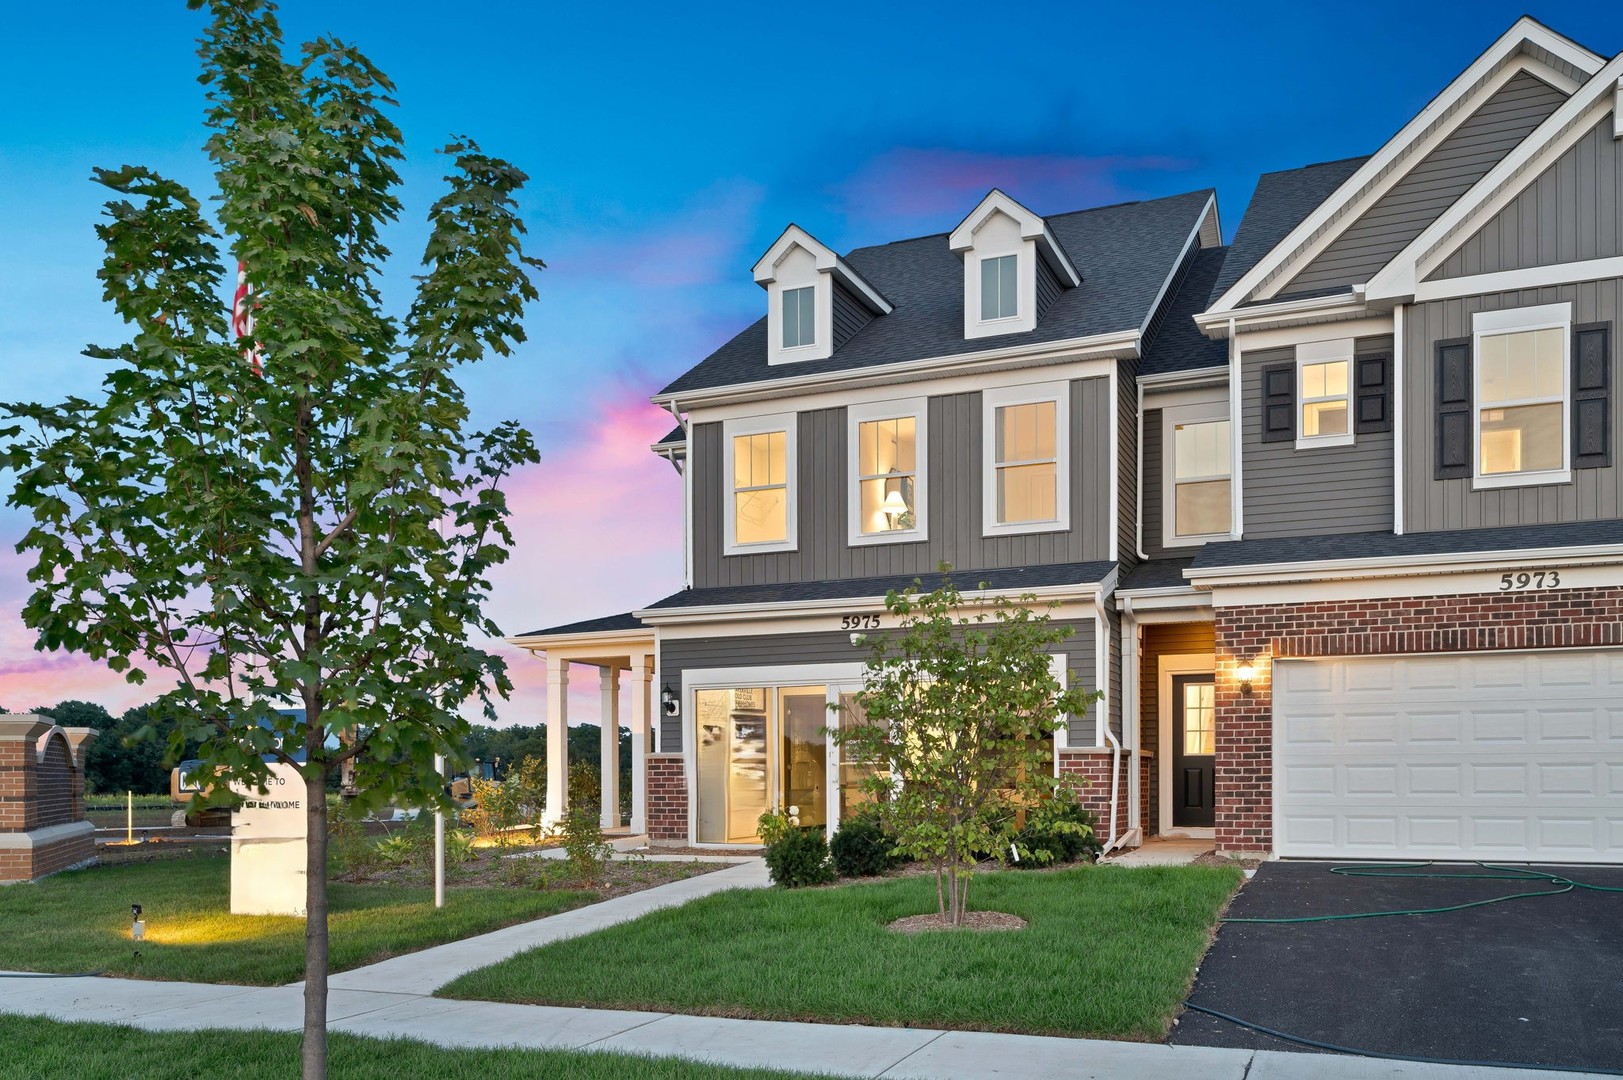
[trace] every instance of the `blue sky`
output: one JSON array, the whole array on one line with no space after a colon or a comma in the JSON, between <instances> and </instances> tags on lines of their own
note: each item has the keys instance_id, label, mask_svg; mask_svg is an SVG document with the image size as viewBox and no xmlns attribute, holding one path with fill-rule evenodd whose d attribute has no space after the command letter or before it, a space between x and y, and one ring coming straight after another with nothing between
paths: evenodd
<instances>
[{"instance_id":1,"label":"blue sky","mask_svg":"<svg viewBox=\"0 0 1623 1080\"><path fill-rule=\"evenodd\" d=\"M680 512L675 474L643 449L669 425L645 398L759 314L764 300L748 268L790 220L839 249L949 229L994 184L1043 214L1216 186L1226 234L1232 235L1258 173L1372 152L1526 9L1513 3L1327 5L1303 4L1068 3L993 7L960 3L838 5L289 1L280 12L290 42L329 33L355 42L396 80L408 153L405 218L390 238L398 255L388 296L403 308L440 170L431 149L464 132L531 173L523 207L534 252L548 261L522 352L472 373L467 386L479 421L517 416L534 430L547 458L521 485L520 554L505 576L496 615L512 632L638 606L680 586ZM115 342L121 330L99 300L93 227L103 195L87 180L93 166L145 163L209 191L194 43L205 18L176 0L13 6L0 50L0 143L0 399L93 394L102 366L77 355L86 341ZM24 590L20 562L0 560L0 704L26 708L80 685L116 704L140 698L66 659L35 658L14 616ZM1623 50L1623 4L1545 3L1530 14L1600 52ZM0 511L0 539L8 550L24 526L12 511ZM527 684L511 719L534 719L538 690Z\"/></svg>"}]
</instances>

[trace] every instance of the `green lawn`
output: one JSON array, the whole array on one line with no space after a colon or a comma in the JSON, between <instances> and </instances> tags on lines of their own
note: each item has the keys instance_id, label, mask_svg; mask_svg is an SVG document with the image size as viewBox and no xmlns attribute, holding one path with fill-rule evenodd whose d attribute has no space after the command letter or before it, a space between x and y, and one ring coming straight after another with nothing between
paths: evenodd
<instances>
[{"instance_id":1,"label":"green lawn","mask_svg":"<svg viewBox=\"0 0 1623 1080\"><path fill-rule=\"evenodd\" d=\"M970 907L1018 914L1030 924L1020 931L898 934L885 929L891 920L935 909L934 878L923 876L871 884L796 891L775 889L717 894L596 933L540 948L462 977L438 991L441 996L533 1003L658 1010L767 1019L873 1023L1155 1040L1164 1036L1187 991L1222 910L1242 878L1235 868L1200 866L1125 869L1091 866L1051 873L1009 871L977 877L970 888Z\"/></svg>"},{"instance_id":2,"label":"green lawn","mask_svg":"<svg viewBox=\"0 0 1623 1080\"><path fill-rule=\"evenodd\" d=\"M229 857L219 853L158 862L107 866L59 874L35 884L0 887L0 969L57 972L97 971L152 979L272 985L303 979L304 919L287 917L229 915ZM580 906L597 899L592 892L506 888L460 888L448 890L445 909L435 910L430 889L331 884L331 970L339 971ZM147 938L138 948L130 939L130 903L143 904Z\"/></svg>"},{"instance_id":3,"label":"green lawn","mask_svg":"<svg viewBox=\"0 0 1623 1080\"><path fill-rule=\"evenodd\" d=\"M0 1015L0 1080L197 1080L201 1077L251 1076L259 1080L299 1077L299 1036L285 1033L220 1031L151 1033L124 1026L58 1022ZM758 1070L737 1070L682 1061L618 1054L553 1051L447 1049L407 1040L383 1040L333 1033L329 1045L329 1074L347 1080L399 1080L403 1077L464 1080L806 1080L808 1074Z\"/></svg>"}]
</instances>

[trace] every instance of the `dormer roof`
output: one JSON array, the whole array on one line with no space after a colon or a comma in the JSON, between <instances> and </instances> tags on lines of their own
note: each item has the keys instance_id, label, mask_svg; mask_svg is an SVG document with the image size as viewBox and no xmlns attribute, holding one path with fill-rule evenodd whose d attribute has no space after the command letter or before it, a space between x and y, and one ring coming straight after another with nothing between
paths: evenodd
<instances>
[{"instance_id":1,"label":"dormer roof","mask_svg":"<svg viewBox=\"0 0 1623 1080\"><path fill-rule=\"evenodd\" d=\"M791 223L755 264L753 271L755 281L765 289L776 280L778 269L789 254L798 248L807 252L814 258L817 271L830 274L876 315L888 314L894 309L884 296L833 251L798 225Z\"/></svg>"},{"instance_id":2,"label":"dormer roof","mask_svg":"<svg viewBox=\"0 0 1623 1080\"><path fill-rule=\"evenodd\" d=\"M1066 288L1079 287L1083 279L1058 239L1042 218L999 189L993 188L948 236L949 250L959 255L975 247L975 235L990 218L1000 213L1015 221L1019 227L1022 240L1036 241L1037 251Z\"/></svg>"}]
</instances>

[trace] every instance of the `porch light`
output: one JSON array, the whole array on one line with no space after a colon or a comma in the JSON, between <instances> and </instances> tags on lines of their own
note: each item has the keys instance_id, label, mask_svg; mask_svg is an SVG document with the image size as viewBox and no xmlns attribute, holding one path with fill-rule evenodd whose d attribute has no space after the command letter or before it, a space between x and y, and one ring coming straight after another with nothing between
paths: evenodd
<instances>
[{"instance_id":1,"label":"porch light","mask_svg":"<svg viewBox=\"0 0 1623 1080\"><path fill-rule=\"evenodd\" d=\"M679 699L677 694L672 690L668 682L663 685L660 697L661 704L665 715L673 717L679 715Z\"/></svg>"},{"instance_id":2,"label":"porch light","mask_svg":"<svg viewBox=\"0 0 1623 1080\"><path fill-rule=\"evenodd\" d=\"M1252 692L1252 684L1256 676L1255 665L1249 661L1242 661L1237 667L1235 672L1242 694L1249 696Z\"/></svg>"}]
</instances>

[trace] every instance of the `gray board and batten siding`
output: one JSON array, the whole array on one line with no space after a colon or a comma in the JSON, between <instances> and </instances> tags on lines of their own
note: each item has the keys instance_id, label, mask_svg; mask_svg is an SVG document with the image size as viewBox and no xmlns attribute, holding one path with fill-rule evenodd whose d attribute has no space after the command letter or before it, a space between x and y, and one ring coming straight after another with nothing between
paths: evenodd
<instances>
[{"instance_id":1,"label":"gray board and batten siding","mask_svg":"<svg viewBox=\"0 0 1623 1080\"><path fill-rule=\"evenodd\" d=\"M928 540L901 543L850 545L847 523L849 483L847 413L844 408L810 410L798 413L797 474L793 496L797 501L797 551L725 556L724 500L731 495L723 470L723 426L719 423L694 424L689 460L693 475L694 588L932 573L942 561L964 570L1105 560L1110 558L1110 443L1109 379L1090 376L1070 383L1070 530L991 537L982 536L982 401L977 391L928 398Z\"/></svg>"},{"instance_id":2,"label":"gray board and batten siding","mask_svg":"<svg viewBox=\"0 0 1623 1080\"><path fill-rule=\"evenodd\" d=\"M1436 479L1436 440L1437 342L1471 337L1473 313L1571 301L1573 326L1603 322L1611 325L1612 371L1616 371L1618 318L1623 308L1623 278L1414 304L1405 317L1404 407L1402 420L1405 440L1405 527L1414 532L1603 520L1623 516L1623 469L1616 454L1610 466L1574 470L1569 483L1473 490L1473 478ZM1614 389L1609 400L1611 432L1623 431L1623 396Z\"/></svg>"},{"instance_id":3,"label":"gray board and batten siding","mask_svg":"<svg viewBox=\"0 0 1623 1080\"><path fill-rule=\"evenodd\" d=\"M1514 77L1455 130L1277 293L1281 296L1367 281L1507 154L1565 100L1563 93L1523 71Z\"/></svg>"},{"instance_id":4,"label":"gray board and batten siding","mask_svg":"<svg viewBox=\"0 0 1623 1080\"><path fill-rule=\"evenodd\" d=\"M1285 348L1243 353L1242 385L1243 461L1242 469L1243 529L1245 539L1300 535L1321 535L1392 530L1394 519L1394 435L1391 430L1358 433L1352 445L1297 449L1294 441L1262 442L1262 369L1274 363L1294 363L1294 349ZM1357 339L1355 356L1391 355L1392 338L1384 336Z\"/></svg>"},{"instance_id":5,"label":"gray board and batten siding","mask_svg":"<svg viewBox=\"0 0 1623 1080\"><path fill-rule=\"evenodd\" d=\"M1623 141L1613 138L1613 120L1609 114L1539 175L1527 188L1440 264L1427 280L1437 280L1623 255Z\"/></svg>"},{"instance_id":6,"label":"gray board and batten siding","mask_svg":"<svg viewBox=\"0 0 1623 1080\"><path fill-rule=\"evenodd\" d=\"M850 632L836 631L768 635L664 638L660 642L659 670L662 683L680 692L684 671L699 669L796 666L819 664L863 663L868 657L868 649L852 645ZM1098 688L1094 673L1096 662L1095 622L1090 619L1054 621L1055 625L1071 626L1075 632L1052 651L1065 654L1070 683L1091 691ZM661 753L683 751L685 726L691 722L688 703L684 703L682 716L661 715L658 746ZM1070 744L1090 746L1095 742L1095 721L1091 713L1070 726ZM1119 717L1112 717L1111 722L1119 737Z\"/></svg>"}]
</instances>

